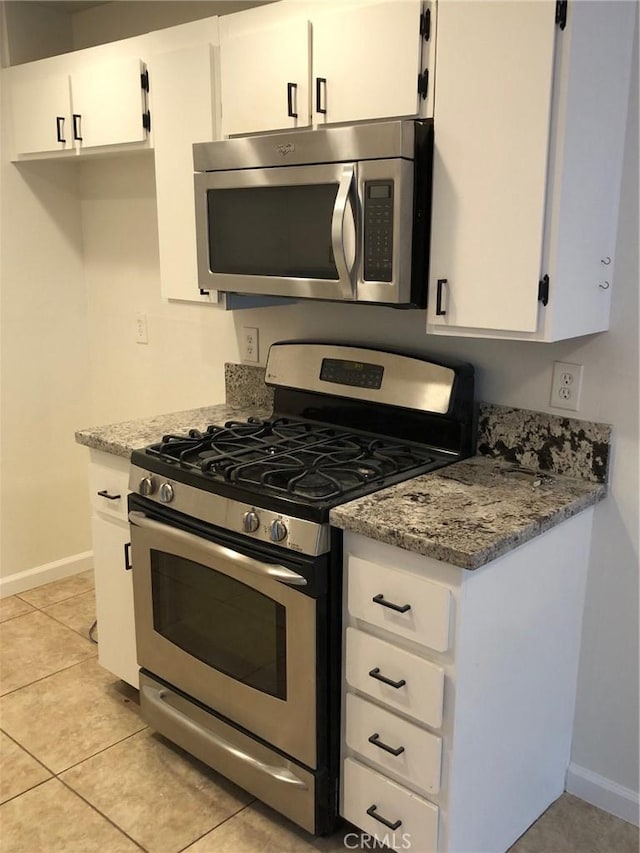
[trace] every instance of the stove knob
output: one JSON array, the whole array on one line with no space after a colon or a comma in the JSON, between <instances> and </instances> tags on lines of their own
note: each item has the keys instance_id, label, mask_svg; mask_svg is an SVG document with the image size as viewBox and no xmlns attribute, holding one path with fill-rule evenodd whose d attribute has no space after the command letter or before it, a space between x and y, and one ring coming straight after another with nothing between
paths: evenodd
<instances>
[{"instance_id":1,"label":"stove knob","mask_svg":"<svg viewBox=\"0 0 640 853\"><path fill-rule=\"evenodd\" d=\"M243 530L248 533L253 533L257 531L260 525L260 522L258 514L255 511L251 510L244 513L243 518Z\"/></svg>"},{"instance_id":2,"label":"stove knob","mask_svg":"<svg viewBox=\"0 0 640 853\"><path fill-rule=\"evenodd\" d=\"M288 533L286 525L280 520L274 520L270 526L270 536L271 540L275 542L279 542L283 540L287 537Z\"/></svg>"},{"instance_id":3,"label":"stove knob","mask_svg":"<svg viewBox=\"0 0 640 853\"><path fill-rule=\"evenodd\" d=\"M154 478L150 475L149 475L142 478L139 483L138 490L141 495L146 496L150 496L155 492L156 486Z\"/></svg>"},{"instance_id":4,"label":"stove knob","mask_svg":"<svg viewBox=\"0 0 640 853\"><path fill-rule=\"evenodd\" d=\"M159 490L159 500L165 503L169 503L173 500L174 496L174 490L172 485L168 482L165 482L160 485Z\"/></svg>"}]
</instances>

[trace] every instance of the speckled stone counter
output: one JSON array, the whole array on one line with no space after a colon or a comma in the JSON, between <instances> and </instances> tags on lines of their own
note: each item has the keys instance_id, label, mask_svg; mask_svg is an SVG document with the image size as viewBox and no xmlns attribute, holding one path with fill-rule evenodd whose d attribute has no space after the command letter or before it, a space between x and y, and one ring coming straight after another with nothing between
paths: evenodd
<instances>
[{"instance_id":1,"label":"speckled stone counter","mask_svg":"<svg viewBox=\"0 0 640 853\"><path fill-rule=\"evenodd\" d=\"M129 457L132 451L159 441L166 433L183 433L192 428L203 429L210 424L221 425L230 420L245 420L250 416L268 416L272 410L257 410L253 408L241 408L223 404L217 405L102 426L83 429L76 432L75 437L77 443L118 456Z\"/></svg>"},{"instance_id":2,"label":"speckled stone counter","mask_svg":"<svg viewBox=\"0 0 640 853\"><path fill-rule=\"evenodd\" d=\"M343 505L331 511L331 524L346 530L467 569L478 568L602 499L607 492L604 485L573 478L532 474L507 463L477 456L432 473L421 476Z\"/></svg>"},{"instance_id":3,"label":"speckled stone counter","mask_svg":"<svg viewBox=\"0 0 640 853\"><path fill-rule=\"evenodd\" d=\"M480 567L602 499L605 494L612 431L609 426L541 413L480 403L478 449L481 455L380 491L338 507L331 512L331 522L339 528L468 569ZM264 368L258 366L225 364L226 403L76 431L76 442L128 459L132 450L159 441L165 433L179 433L253 416L267 417L272 413L273 391L264 384ZM524 473L519 465L542 473Z\"/></svg>"}]
</instances>

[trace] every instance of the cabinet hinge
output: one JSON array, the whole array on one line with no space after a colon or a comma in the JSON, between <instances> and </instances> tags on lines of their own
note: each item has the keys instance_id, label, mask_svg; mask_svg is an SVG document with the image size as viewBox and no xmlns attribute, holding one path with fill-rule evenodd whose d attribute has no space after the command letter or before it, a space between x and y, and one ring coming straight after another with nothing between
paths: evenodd
<instances>
[{"instance_id":1,"label":"cabinet hinge","mask_svg":"<svg viewBox=\"0 0 640 853\"><path fill-rule=\"evenodd\" d=\"M567 21L567 12L568 0L557 0L556 4L555 15L555 22L561 30L565 29Z\"/></svg>"},{"instance_id":2,"label":"cabinet hinge","mask_svg":"<svg viewBox=\"0 0 640 853\"><path fill-rule=\"evenodd\" d=\"M538 301L542 303L543 307L547 305L549 300L549 276L545 274L538 284Z\"/></svg>"},{"instance_id":3,"label":"cabinet hinge","mask_svg":"<svg viewBox=\"0 0 640 853\"><path fill-rule=\"evenodd\" d=\"M431 13L430 9L426 9L420 16L420 35L425 39L423 40L428 41L430 37L431 27Z\"/></svg>"},{"instance_id":4,"label":"cabinet hinge","mask_svg":"<svg viewBox=\"0 0 640 853\"><path fill-rule=\"evenodd\" d=\"M429 75L429 70L425 68L423 72L418 75L418 92L420 96L424 99L426 99L428 91Z\"/></svg>"},{"instance_id":5,"label":"cabinet hinge","mask_svg":"<svg viewBox=\"0 0 640 853\"><path fill-rule=\"evenodd\" d=\"M143 127L146 131L150 132L151 128L151 117L150 110L148 110L142 114L142 123Z\"/></svg>"},{"instance_id":6,"label":"cabinet hinge","mask_svg":"<svg viewBox=\"0 0 640 853\"><path fill-rule=\"evenodd\" d=\"M145 69L141 74L141 87L145 92L149 92L149 75L148 70Z\"/></svg>"}]
</instances>

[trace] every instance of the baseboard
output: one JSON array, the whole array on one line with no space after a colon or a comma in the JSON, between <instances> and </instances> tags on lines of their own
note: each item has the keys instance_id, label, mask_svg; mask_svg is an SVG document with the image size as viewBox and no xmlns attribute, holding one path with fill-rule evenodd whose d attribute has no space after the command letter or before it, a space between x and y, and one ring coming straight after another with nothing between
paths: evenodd
<instances>
[{"instance_id":1,"label":"baseboard","mask_svg":"<svg viewBox=\"0 0 640 853\"><path fill-rule=\"evenodd\" d=\"M618 784L609 779L571 762L567 773L566 790L570 793L609 813L614 815L634 825L639 826L639 818L640 802L638 792Z\"/></svg>"},{"instance_id":2,"label":"baseboard","mask_svg":"<svg viewBox=\"0 0 640 853\"><path fill-rule=\"evenodd\" d=\"M2 598L28 590L56 580L77 574L93 568L93 551L87 551L56 561L19 572L0 578L0 598Z\"/></svg>"}]
</instances>

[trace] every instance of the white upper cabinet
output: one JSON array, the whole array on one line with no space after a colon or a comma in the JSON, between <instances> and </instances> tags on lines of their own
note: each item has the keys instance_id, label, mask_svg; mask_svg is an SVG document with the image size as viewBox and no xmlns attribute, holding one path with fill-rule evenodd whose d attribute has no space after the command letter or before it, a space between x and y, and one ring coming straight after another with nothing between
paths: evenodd
<instances>
[{"instance_id":1,"label":"white upper cabinet","mask_svg":"<svg viewBox=\"0 0 640 853\"><path fill-rule=\"evenodd\" d=\"M223 16L220 22L221 61L222 136L401 116L432 115L433 80L425 75L425 97L419 91L418 78L430 63L435 33L435 4L426 4L430 33L421 34L423 3L419 0L394 0L354 4L335 2L276 5Z\"/></svg>"},{"instance_id":2,"label":"white upper cabinet","mask_svg":"<svg viewBox=\"0 0 640 853\"><path fill-rule=\"evenodd\" d=\"M11 88L11 103L13 122L14 146L17 152L25 154L70 151L74 149L71 118L70 83L68 74L44 76L29 79L16 77Z\"/></svg>"},{"instance_id":3,"label":"white upper cabinet","mask_svg":"<svg viewBox=\"0 0 640 853\"><path fill-rule=\"evenodd\" d=\"M165 298L210 302L210 295L199 293L196 254L192 143L211 141L215 135L213 82L213 47L207 43L182 48L150 58L149 66L152 82L152 105L160 266L161 294Z\"/></svg>"},{"instance_id":4,"label":"white upper cabinet","mask_svg":"<svg viewBox=\"0 0 640 853\"><path fill-rule=\"evenodd\" d=\"M387 117L419 115L422 98L418 91L418 77L422 71L420 30L422 6L421 0L402 0L359 7L349 10L337 9L315 16L313 20L313 64L314 124L319 124L379 119Z\"/></svg>"},{"instance_id":5,"label":"white upper cabinet","mask_svg":"<svg viewBox=\"0 0 640 853\"><path fill-rule=\"evenodd\" d=\"M55 152L80 152L87 149L146 142L149 136L145 89L143 83L144 63L138 58L122 58L93 63L83 50L84 57L70 54L10 68L13 133L13 159L27 159L31 156L51 155Z\"/></svg>"},{"instance_id":6,"label":"white upper cabinet","mask_svg":"<svg viewBox=\"0 0 640 853\"><path fill-rule=\"evenodd\" d=\"M220 61L221 71L222 135L246 134L267 129L281 129L303 127L310 125L311 104L309 83L311 51L311 25L307 19L296 19L250 32L236 31L232 15L222 17L220 24L221 54Z\"/></svg>"},{"instance_id":7,"label":"white upper cabinet","mask_svg":"<svg viewBox=\"0 0 640 853\"><path fill-rule=\"evenodd\" d=\"M427 330L434 333L551 341L600 331L608 327L611 278L628 95L634 4L599 2L569 2L566 24L562 29L556 21L556 4L550 0L511 2L503 0L440 0L438 11L437 74L434 115L435 137L432 232Z\"/></svg>"},{"instance_id":8,"label":"white upper cabinet","mask_svg":"<svg viewBox=\"0 0 640 853\"><path fill-rule=\"evenodd\" d=\"M145 141L148 131L142 118L146 113L146 83L143 88L142 78L145 68L143 61L133 58L120 60L103 64L90 65L72 73L72 121L75 138L80 149L102 146L133 143Z\"/></svg>"}]
</instances>

